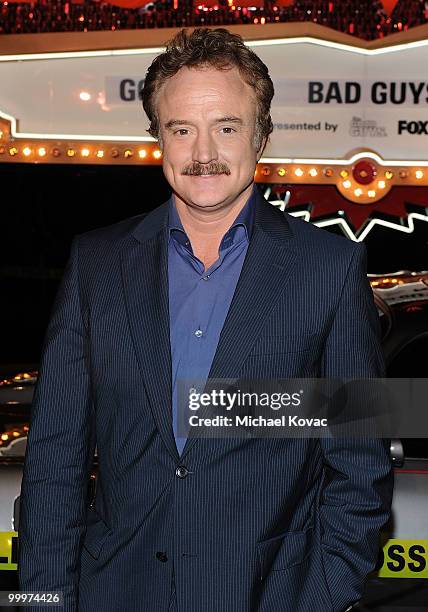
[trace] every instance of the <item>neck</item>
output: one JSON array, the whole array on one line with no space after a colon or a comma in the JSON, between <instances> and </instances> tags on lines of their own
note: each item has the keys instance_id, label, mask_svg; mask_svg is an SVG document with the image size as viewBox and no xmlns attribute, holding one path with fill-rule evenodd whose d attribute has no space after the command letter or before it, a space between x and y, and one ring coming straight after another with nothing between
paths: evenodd
<instances>
[{"instance_id":1,"label":"neck","mask_svg":"<svg viewBox=\"0 0 428 612\"><path fill-rule=\"evenodd\" d=\"M175 194L173 195L176 207L178 213L182 224L193 245L192 237L195 240L214 242L217 240L219 245L221 240L247 202L253 188L252 182L234 201L229 204L206 208L201 207L197 208L188 204Z\"/></svg>"},{"instance_id":2,"label":"neck","mask_svg":"<svg viewBox=\"0 0 428 612\"><path fill-rule=\"evenodd\" d=\"M202 261L207 269L219 258L219 248L221 240L245 205L251 194L253 182L230 204L210 209L196 208L189 205L174 194L176 207L183 227L190 241L195 256Z\"/></svg>"}]
</instances>

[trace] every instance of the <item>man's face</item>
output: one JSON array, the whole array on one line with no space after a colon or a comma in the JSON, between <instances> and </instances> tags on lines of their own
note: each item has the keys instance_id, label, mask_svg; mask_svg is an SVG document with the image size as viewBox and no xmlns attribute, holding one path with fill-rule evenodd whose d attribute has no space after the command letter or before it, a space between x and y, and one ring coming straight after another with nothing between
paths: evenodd
<instances>
[{"instance_id":1,"label":"man's face","mask_svg":"<svg viewBox=\"0 0 428 612\"><path fill-rule=\"evenodd\" d=\"M160 142L163 153L163 171L175 194L185 203L196 208L218 209L234 202L244 190L252 184L258 156L254 144L256 113L256 98L251 87L243 81L236 67L226 70L219 70L210 67L196 68L183 67L172 77L167 80L158 95L157 106L160 128Z\"/></svg>"}]
</instances>

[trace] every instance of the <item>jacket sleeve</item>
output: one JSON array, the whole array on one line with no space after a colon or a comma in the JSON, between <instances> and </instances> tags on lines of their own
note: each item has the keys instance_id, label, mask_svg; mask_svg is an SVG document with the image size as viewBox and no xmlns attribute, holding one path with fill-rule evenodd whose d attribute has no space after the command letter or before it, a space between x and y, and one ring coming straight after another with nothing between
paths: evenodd
<instances>
[{"instance_id":1,"label":"jacket sleeve","mask_svg":"<svg viewBox=\"0 0 428 612\"><path fill-rule=\"evenodd\" d=\"M375 567L379 549L379 535L381 528L390 517L393 486L392 462L390 456L390 439L382 438L325 438L320 440L325 466L325 476L322 499L320 503L321 551L326 581L329 590L334 612L343 612L348 606L361 598L366 577ZM385 366L380 341L380 323L366 271L367 254L364 244L356 243L349 265L346 278L331 329L326 342L322 360L321 375L326 378L385 378Z\"/></svg>"},{"instance_id":2,"label":"jacket sleeve","mask_svg":"<svg viewBox=\"0 0 428 612\"><path fill-rule=\"evenodd\" d=\"M18 569L19 589L30 591L63 591L64 612L77 612L80 550L85 528L87 486L95 445L92 423L93 413L87 358L87 332L83 321L79 288L78 253L78 237L74 237L70 255L54 304L44 342L40 367L32 404L29 433L22 480L20 504ZM47 612L52 606L37 606L38 612Z\"/></svg>"}]
</instances>

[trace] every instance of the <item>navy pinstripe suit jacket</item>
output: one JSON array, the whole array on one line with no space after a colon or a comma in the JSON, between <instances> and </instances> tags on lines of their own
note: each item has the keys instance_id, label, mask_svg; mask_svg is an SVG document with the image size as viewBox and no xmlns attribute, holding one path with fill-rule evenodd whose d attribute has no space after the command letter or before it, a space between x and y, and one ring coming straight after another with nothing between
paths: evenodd
<instances>
[{"instance_id":1,"label":"navy pinstripe suit jacket","mask_svg":"<svg viewBox=\"0 0 428 612\"><path fill-rule=\"evenodd\" d=\"M167 268L167 203L147 215L140 215L110 226L76 236L46 334L38 380L33 401L21 496L19 563L20 588L28 590L63 590L66 612L167 612L173 581L177 590L175 608L182 612L340 612L360 598L366 576L376 563L379 530L389 517L392 491L392 475L388 440L299 439L271 438L189 439L179 458L172 431ZM378 317L366 275L365 246L327 232L272 207L258 191L253 235L210 371L210 377L276 378L325 376L338 377L375 377L384 375ZM93 508L87 502L87 480L96 443L99 463L98 482ZM175 476L180 463L190 471L185 479Z\"/></svg>"}]
</instances>

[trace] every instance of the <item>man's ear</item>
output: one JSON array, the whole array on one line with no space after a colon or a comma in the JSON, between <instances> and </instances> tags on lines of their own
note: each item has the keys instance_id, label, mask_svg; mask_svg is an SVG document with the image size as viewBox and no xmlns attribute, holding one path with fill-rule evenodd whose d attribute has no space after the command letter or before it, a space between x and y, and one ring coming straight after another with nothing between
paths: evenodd
<instances>
[{"instance_id":1,"label":"man's ear","mask_svg":"<svg viewBox=\"0 0 428 612\"><path fill-rule=\"evenodd\" d=\"M261 158L265 148L268 140L268 136L266 136L263 140L261 145L258 151L257 152L257 162L259 162L260 158Z\"/></svg>"},{"instance_id":2,"label":"man's ear","mask_svg":"<svg viewBox=\"0 0 428 612\"><path fill-rule=\"evenodd\" d=\"M156 140L157 140L158 147L163 154L163 141L159 130Z\"/></svg>"}]
</instances>

